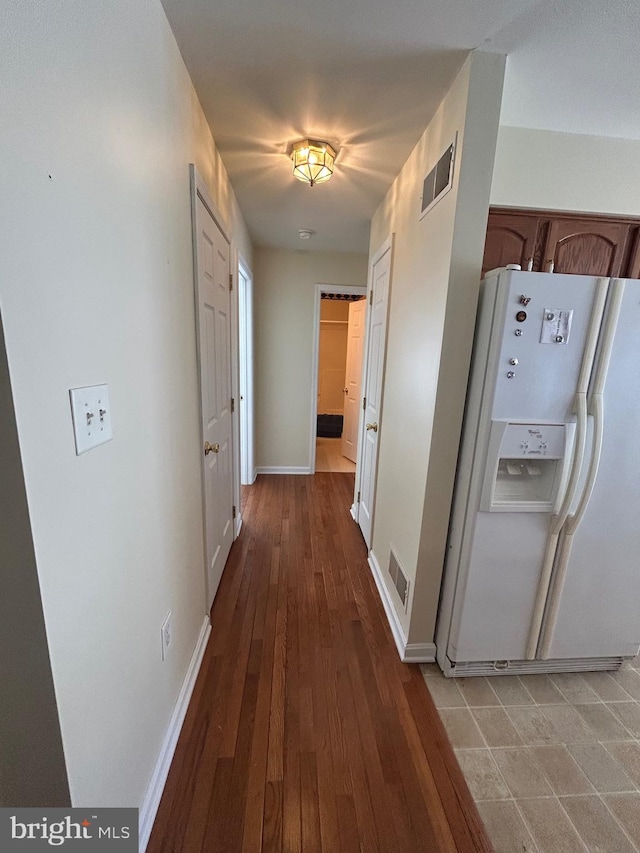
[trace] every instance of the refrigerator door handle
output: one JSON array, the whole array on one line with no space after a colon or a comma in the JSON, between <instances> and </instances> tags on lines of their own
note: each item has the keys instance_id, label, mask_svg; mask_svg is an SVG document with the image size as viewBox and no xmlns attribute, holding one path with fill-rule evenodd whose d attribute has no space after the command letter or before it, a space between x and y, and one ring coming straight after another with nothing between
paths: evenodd
<instances>
[{"instance_id":1,"label":"refrigerator door handle","mask_svg":"<svg viewBox=\"0 0 640 853\"><path fill-rule=\"evenodd\" d=\"M585 453L587 433L587 398L585 392L578 392L576 396L576 403L575 408L577 417L576 436L573 450L570 474L560 508L557 513L553 516L551 526L551 533L558 535L566 521L571 507L574 502L582 468L582 464Z\"/></svg>"},{"instance_id":2,"label":"refrigerator door handle","mask_svg":"<svg viewBox=\"0 0 640 853\"><path fill-rule=\"evenodd\" d=\"M584 459L587 433L587 394L592 373L609 286L609 279L599 279L597 285L591 316L576 393L577 434L569 480L560 509L552 520L551 532L558 535L567 520L570 509L574 502Z\"/></svg>"},{"instance_id":3,"label":"refrigerator door handle","mask_svg":"<svg viewBox=\"0 0 640 853\"><path fill-rule=\"evenodd\" d=\"M581 522L591 497L597 476L601 458L604 431L602 394L593 396L591 408L594 426L593 445L588 473L584 489L575 513L567 519L567 533L573 535Z\"/></svg>"},{"instance_id":4,"label":"refrigerator door handle","mask_svg":"<svg viewBox=\"0 0 640 853\"><path fill-rule=\"evenodd\" d=\"M576 394L577 427L571 462L571 468L567 485L560 509L552 518L543 561L526 651L526 660L535 660L555 560L561 531L566 521L577 490L585 450L587 429L587 407L586 392Z\"/></svg>"},{"instance_id":5,"label":"refrigerator door handle","mask_svg":"<svg viewBox=\"0 0 640 853\"><path fill-rule=\"evenodd\" d=\"M551 643L557 619L575 532L580 524L587 508L596 482L602 451L604 432L604 409L603 394L620 313L625 284L623 280L617 280L613 283L610 307L602 337L602 347L599 362L594 379L590 410L594 420L594 431L592 452L586 482L575 513L568 517L565 530L566 534L563 539L552 590L549 597L549 606L543 634L538 655L544 660L549 659Z\"/></svg>"},{"instance_id":6,"label":"refrigerator door handle","mask_svg":"<svg viewBox=\"0 0 640 853\"><path fill-rule=\"evenodd\" d=\"M550 588L556 554L561 533L576 495L585 452L587 429L587 393L594 362L599 335L609 287L609 279L601 278L597 282L593 305L576 392L576 402L577 428L569 478L559 511L552 518L536 596L526 653L526 660L535 659L540 639L543 620Z\"/></svg>"},{"instance_id":7,"label":"refrigerator door handle","mask_svg":"<svg viewBox=\"0 0 640 853\"><path fill-rule=\"evenodd\" d=\"M612 350L619 320L626 281L617 278L612 285L612 293L609 312L602 338L602 351L593 382L592 393L594 397L602 397L608 373Z\"/></svg>"},{"instance_id":8,"label":"refrigerator door handle","mask_svg":"<svg viewBox=\"0 0 640 853\"><path fill-rule=\"evenodd\" d=\"M625 285L624 280L617 280L613 283L610 309L603 334L602 349L593 384L593 390L589 412L593 417L594 425L593 447L588 474L580 501L574 514L567 520L567 532L573 535L581 522L591 497L597 476L601 457L604 432L604 404L603 395L610 362L613 344L618 324Z\"/></svg>"},{"instance_id":9,"label":"refrigerator door handle","mask_svg":"<svg viewBox=\"0 0 640 853\"><path fill-rule=\"evenodd\" d=\"M550 595L547 616L542 634L539 651L539 656L543 661L549 658L551 643L558 615L560 603L573 543L573 536L581 521L588 505L596 480L602 451L603 431L603 422L602 401L600 396L593 399L592 409L594 428L591 457L586 482L575 513L568 517L565 527L565 534L561 541L559 555Z\"/></svg>"}]
</instances>

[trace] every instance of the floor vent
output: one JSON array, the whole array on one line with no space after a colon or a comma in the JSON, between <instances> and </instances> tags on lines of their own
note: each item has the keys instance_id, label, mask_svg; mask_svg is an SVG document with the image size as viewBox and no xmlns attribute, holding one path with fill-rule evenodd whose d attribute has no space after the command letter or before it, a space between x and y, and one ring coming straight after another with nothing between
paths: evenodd
<instances>
[{"instance_id":1,"label":"floor vent","mask_svg":"<svg viewBox=\"0 0 640 853\"><path fill-rule=\"evenodd\" d=\"M529 661L518 660L512 661L471 661L451 663L446 674L450 677L481 676L497 676L502 675L556 673L584 671L596 671L619 670L625 660L620 657L612 658L566 659L537 660Z\"/></svg>"},{"instance_id":2,"label":"floor vent","mask_svg":"<svg viewBox=\"0 0 640 853\"><path fill-rule=\"evenodd\" d=\"M409 581L401 566L392 548L390 552L389 569L389 573L392 579L395 588L399 596L403 606L406 612L407 607L409 587Z\"/></svg>"}]
</instances>

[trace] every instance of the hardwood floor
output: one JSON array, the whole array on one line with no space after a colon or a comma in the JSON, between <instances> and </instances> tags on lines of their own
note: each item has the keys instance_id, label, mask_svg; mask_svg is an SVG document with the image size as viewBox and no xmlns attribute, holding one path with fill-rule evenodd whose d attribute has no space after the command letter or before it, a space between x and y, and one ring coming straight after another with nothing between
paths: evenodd
<instances>
[{"instance_id":1,"label":"hardwood floor","mask_svg":"<svg viewBox=\"0 0 640 853\"><path fill-rule=\"evenodd\" d=\"M354 483L352 474L328 473L311 476L262 475L247 493L242 534L234 545L212 610L212 633L171 768L148 848L148 852L267 853L419 853L423 851L492 851L489 842L418 667L399 660L367 562L365 545L349 513Z\"/></svg>"},{"instance_id":2,"label":"hardwood floor","mask_svg":"<svg viewBox=\"0 0 640 853\"><path fill-rule=\"evenodd\" d=\"M339 438L330 438L316 437L316 459L315 470L317 473L324 472L346 472L355 473L356 468L356 464L342 455L342 440Z\"/></svg>"}]
</instances>

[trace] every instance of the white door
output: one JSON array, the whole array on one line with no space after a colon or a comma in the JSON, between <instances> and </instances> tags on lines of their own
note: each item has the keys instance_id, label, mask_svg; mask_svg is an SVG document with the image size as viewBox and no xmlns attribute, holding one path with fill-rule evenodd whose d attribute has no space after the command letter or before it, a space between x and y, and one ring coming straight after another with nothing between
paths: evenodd
<instances>
[{"instance_id":1,"label":"white door","mask_svg":"<svg viewBox=\"0 0 640 853\"><path fill-rule=\"evenodd\" d=\"M371 547L377 471L378 449L381 427L382 393L384 368L387 318L391 265L391 241L372 259L369 279L371 286L370 297L371 303L369 315L364 390L365 403L360 439L358 488L359 498L356 505L357 519L367 546Z\"/></svg>"},{"instance_id":2,"label":"white door","mask_svg":"<svg viewBox=\"0 0 640 853\"><path fill-rule=\"evenodd\" d=\"M207 572L207 596L208 608L212 605L233 539L233 491L231 381L230 266L230 246L201 199L197 196L196 207L197 302L198 344L202 411L205 531Z\"/></svg>"},{"instance_id":3,"label":"white door","mask_svg":"<svg viewBox=\"0 0 640 853\"><path fill-rule=\"evenodd\" d=\"M321 320L319 343L318 400L318 414L343 415L345 403L344 386L347 355L347 337L348 329L346 321Z\"/></svg>"},{"instance_id":4,"label":"white door","mask_svg":"<svg viewBox=\"0 0 640 853\"><path fill-rule=\"evenodd\" d=\"M357 462L358 431L361 402L361 380L363 357L363 350L365 334L366 300L362 299L349 305L349 312L346 368L344 388L344 414L342 440L342 454L353 462Z\"/></svg>"}]
</instances>

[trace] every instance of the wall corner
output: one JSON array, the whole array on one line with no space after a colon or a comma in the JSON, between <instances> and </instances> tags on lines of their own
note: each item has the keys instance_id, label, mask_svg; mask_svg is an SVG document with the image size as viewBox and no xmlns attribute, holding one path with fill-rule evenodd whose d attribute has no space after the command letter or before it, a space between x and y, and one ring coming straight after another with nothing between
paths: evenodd
<instances>
[{"instance_id":1,"label":"wall corner","mask_svg":"<svg viewBox=\"0 0 640 853\"><path fill-rule=\"evenodd\" d=\"M458 166L459 182L435 407L422 518L412 610L408 633L408 643L432 643L434 635L451 506L472 348L491 186L497 142L506 56L475 51L469 56L469 81L463 146Z\"/></svg>"}]
</instances>

